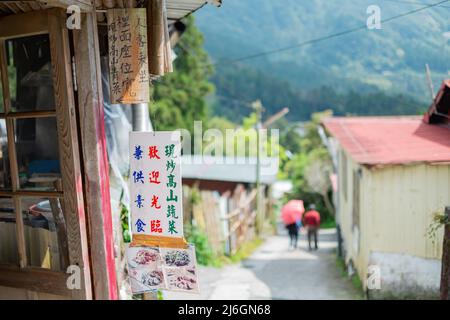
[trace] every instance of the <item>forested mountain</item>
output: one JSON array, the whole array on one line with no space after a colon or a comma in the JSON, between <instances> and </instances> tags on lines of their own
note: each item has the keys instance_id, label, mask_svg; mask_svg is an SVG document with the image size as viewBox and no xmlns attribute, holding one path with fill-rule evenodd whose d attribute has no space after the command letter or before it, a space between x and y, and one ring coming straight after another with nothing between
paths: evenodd
<instances>
[{"instance_id":1,"label":"forested mountain","mask_svg":"<svg viewBox=\"0 0 450 320\"><path fill-rule=\"evenodd\" d=\"M221 8L208 7L196 13L197 24L205 37L205 46L215 64L216 71L213 80L216 86L215 113L236 117L248 113L247 102L260 97L268 110L287 106L291 108L290 118L307 119L310 113L323 108L331 108L340 114L402 114L415 113L427 107L429 97L424 70L426 62L430 65L435 89L447 75L450 68L448 41L448 23L450 16L450 2L442 5L415 12L439 0L404 1L396 0L380 0L375 3L381 8L382 22L382 30L361 30L299 47L295 45L364 26L368 16L366 9L374 1L356 0L224 0ZM240 58L291 46L295 48L234 62Z\"/></svg>"}]
</instances>

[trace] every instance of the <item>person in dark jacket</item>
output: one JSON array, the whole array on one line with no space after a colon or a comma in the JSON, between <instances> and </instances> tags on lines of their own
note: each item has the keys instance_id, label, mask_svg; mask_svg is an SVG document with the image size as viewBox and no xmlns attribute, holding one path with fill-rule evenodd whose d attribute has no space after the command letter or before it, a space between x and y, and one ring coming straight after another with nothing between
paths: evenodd
<instances>
[{"instance_id":1,"label":"person in dark jacket","mask_svg":"<svg viewBox=\"0 0 450 320\"><path fill-rule=\"evenodd\" d=\"M298 238L298 229L299 231L298 223L297 222L287 225L286 226L290 239L290 247L295 248L293 249L297 248Z\"/></svg>"},{"instance_id":2,"label":"person in dark jacket","mask_svg":"<svg viewBox=\"0 0 450 320\"><path fill-rule=\"evenodd\" d=\"M318 232L320 225L320 216L319 212L314 209L316 209L314 204L311 204L308 211L303 215L303 224L307 231L308 243L308 247L311 252L312 249L311 244L313 238L314 242L315 250L319 249L318 248Z\"/></svg>"}]
</instances>

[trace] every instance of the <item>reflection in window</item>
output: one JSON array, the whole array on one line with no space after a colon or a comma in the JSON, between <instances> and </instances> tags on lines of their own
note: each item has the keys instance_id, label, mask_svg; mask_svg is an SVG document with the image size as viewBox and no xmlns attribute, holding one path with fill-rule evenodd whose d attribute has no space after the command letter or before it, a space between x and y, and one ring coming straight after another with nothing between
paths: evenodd
<instances>
[{"instance_id":1,"label":"reflection in window","mask_svg":"<svg viewBox=\"0 0 450 320\"><path fill-rule=\"evenodd\" d=\"M19 173L20 186L22 189L43 190L55 190L60 191L57 185L61 178L60 171L56 118L51 117L49 118L25 119L20 119L16 120L15 130L17 158Z\"/></svg>"},{"instance_id":2,"label":"reflection in window","mask_svg":"<svg viewBox=\"0 0 450 320\"><path fill-rule=\"evenodd\" d=\"M11 198L0 197L0 264L11 264L18 265L18 255L16 231L16 220L14 207L13 202Z\"/></svg>"},{"instance_id":3,"label":"reflection in window","mask_svg":"<svg viewBox=\"0 0 450 320\"><path fill-rule=\"evenodd\" d=\"M40 35L38 36L26 37L9 40L6 42L8 67L8 73L12 112L14 111L55 110L54 97L49 39L48 35Z\"/></svg>"},{"instance_id":4,"label":"reflection in window","mask_svg":"<svg viewBox=\"0 0 450 320\"><path fill-rule=\"evenodd\" d=\"M27 259L29 266L55 270L64 270L68 266L67 257L67 243L66 228L61 206L59 199L52 199L32 198L26 197L21 199L21 204L24 221L24 232L26 245Z\"/></svg>"},{"instance_id":5,"label":"reflection in window","mask_svg":"<svg viewBox=\"0 0 450 320\"><path fill-rule=\"evenodd\" d=\"M11 190L11 176L9 168L8 146L6 126L6 122L4 119L0 119L0 189L6 189Z\"/></svg>"}]
</instances>

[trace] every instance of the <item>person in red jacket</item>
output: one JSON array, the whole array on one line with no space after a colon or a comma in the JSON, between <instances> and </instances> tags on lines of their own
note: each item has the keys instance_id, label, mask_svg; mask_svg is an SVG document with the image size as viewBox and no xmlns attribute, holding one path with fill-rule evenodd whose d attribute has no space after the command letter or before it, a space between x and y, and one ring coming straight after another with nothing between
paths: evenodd
<instances>
[{"instance_id":1,"label":"person in red jacket","mask_svg":"<svg viewBox=\"0 0 450 320\"><path fill-rule=\"evenodd\" d=\"M308 244L310 252L312 249L311 242L312 238L314 238L315 250L319 249L318 248L318 232L320 225L320 216L319 212L315 210L315 205L311 204L308 211L303 215L303 224L307 230Z\"/></svg>"}]
</instances>

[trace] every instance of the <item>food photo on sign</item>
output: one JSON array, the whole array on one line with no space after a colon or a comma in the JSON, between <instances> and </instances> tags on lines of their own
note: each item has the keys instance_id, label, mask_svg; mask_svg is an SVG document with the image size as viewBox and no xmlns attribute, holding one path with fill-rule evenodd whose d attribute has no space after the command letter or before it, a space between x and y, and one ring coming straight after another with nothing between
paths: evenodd
<instances>
[{"instance_id":1,"label":"food photo on sign","mask_svg":"<svg viewBox=\"0 0 450 320\"><path fill-rule=\"evenodd\" d=\"M194 293L199 293L199 289L197 271L197 266L195 254L195 249L193 245L189 245L187 249L154 247L146 247L142 246L136 247L129 247L127 250L127 259L129 276L132 293L136 294L154 291L159 289L161 290L180 291Z\"/></svg>"}]
</instances>

